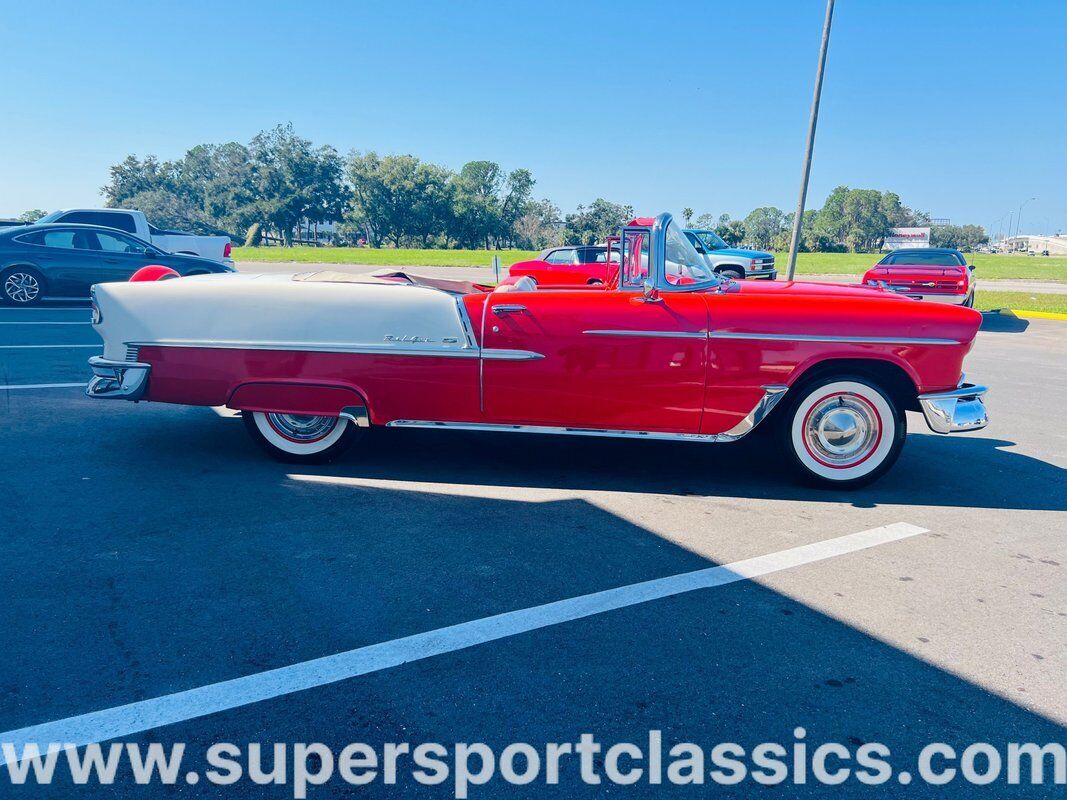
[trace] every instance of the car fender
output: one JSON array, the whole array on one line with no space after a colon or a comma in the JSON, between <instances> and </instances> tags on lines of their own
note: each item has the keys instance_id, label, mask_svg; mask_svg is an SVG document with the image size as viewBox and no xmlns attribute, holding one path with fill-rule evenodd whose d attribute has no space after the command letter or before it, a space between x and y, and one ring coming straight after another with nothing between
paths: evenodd
<instances>
[{"instance_id":1,"label":"car fender","mask_svg":"<svg viewBox=\"0 0 1067 800\"><path fill-rule=\"evenodd\" d=\"M356 416L349 410L360 409L364 420L369 420L369 407L364 393L346 385L317 383L311 384L299 381L250 381L238 385L231 394L226 406L235 410L300 414L316 416Z\"/></svg>"}]
</instances>

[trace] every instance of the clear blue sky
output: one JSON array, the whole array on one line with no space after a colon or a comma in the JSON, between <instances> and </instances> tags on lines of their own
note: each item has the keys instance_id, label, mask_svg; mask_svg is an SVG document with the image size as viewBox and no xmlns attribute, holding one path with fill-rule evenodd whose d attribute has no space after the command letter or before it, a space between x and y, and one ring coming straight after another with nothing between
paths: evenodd
<instances>
[{"instance_id":1,"label":"clear blue sky","mask_svg":"<svg viewBox=\"0 0 1067 800\"><path fill-rule=\"evenodd\" d=\"M536 196L549 196L566 211L600 196L652 213L664 209L742 215L757 205L794 206L824 4L823 0L643 3L618 2L300 3L206 2L48 3L43 6L0 0L3 106L0 128L0 217L27 210L99 204L109 165L132 153L173 159L198 142L247 141L259 130L290 120L301 135L339 148L410 154L457 168L470 159L488 159L533 170ZM897 190L906 204L955 221L988 225L1033 196L1023 215L1024 230L1067 229L1067 6L1063 1L838 0L809 200L816 207L835 185ZM620 113L622 98L645 113Z\"/></svg>"}]
</instances>

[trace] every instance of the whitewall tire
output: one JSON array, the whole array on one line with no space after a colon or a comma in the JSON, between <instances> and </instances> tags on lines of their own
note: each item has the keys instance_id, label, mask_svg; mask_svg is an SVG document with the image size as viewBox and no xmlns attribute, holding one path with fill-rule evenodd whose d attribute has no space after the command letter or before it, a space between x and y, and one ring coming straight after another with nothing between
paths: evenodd
<instances>
[{"instance_id":1,"label":"whitewall tire","mask_svg":"<svg viewBox=\"0 0 1067 800\"><path fill-rule=\"evenodd\" d=\"M906 434L906 422L903 411L873 379L856 376L830 376L798 389L786 405L782 428L787 449L795 466L804 478L819 485L852 488L872 482L885 473L899 457Z\"/></svg>"},{"instance_id":2,"label":"whitewall tire","mask_svg":"<svg viewBox=\"0 0 1067 800\"><path fill-rule=\"evenodd\" d=\"M246 412L242 415L249 433L269 454L281 461L297 463L325 463L338 457L353 444L363 431L346 418L289 414L272 412Z\"/></svg>"}]
</instances>

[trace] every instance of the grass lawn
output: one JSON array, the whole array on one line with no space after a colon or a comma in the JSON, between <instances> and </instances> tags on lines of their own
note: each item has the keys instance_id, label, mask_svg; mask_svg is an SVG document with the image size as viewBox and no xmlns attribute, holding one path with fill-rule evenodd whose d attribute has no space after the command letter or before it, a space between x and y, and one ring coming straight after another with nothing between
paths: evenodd
<instances>
[{"instance_id":1,"label":"grass lawn","mask_svg":"<svg viewBox=\"0 0 1067 800\"><path fill-rule=\"evenodd\" d=\"M1067 314L1067 295L1047 294L1035 294L1022 292L976 291L975 306L979 310L1010 309L1025 311L1034 311Z\"/></svg>"},{"instance_id":2,"label":"grass lawn","mask_svg":"<svg viewBox=\"0 0 1067 800\"><path fill-rule=\"evenodd\" d=\"M537 252L517 250L488 251L484 250L446 250L294 247L290 248L274 247L248 248L236 246L231 255L237 261L355 264L386 267L421 266L489 267L493 255L499 255L504 266L536 257ZM1035 257L1012 255L976 254L968 258L976 265L976 275L981 278L1067 281L1067 257ZM860 275L880 258L877 254L824 253L801 253L798 257L798 275L824 274ZM787 262L787 253L776 253L776 259L781 275Z\"/></svg>"}]
</instances>

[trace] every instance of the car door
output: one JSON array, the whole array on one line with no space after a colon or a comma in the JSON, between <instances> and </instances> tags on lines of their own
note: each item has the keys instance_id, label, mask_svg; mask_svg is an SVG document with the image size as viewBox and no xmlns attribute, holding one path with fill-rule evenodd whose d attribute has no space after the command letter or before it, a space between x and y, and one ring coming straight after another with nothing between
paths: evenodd
<instances>
[{"instance_id":1,"label":"car door","mask_svg":"<svg viewBox=\"0 0 1067 800\"><path fill-rule=\"evenodd\" d=\"M708 313L704 297L698 293L666 293L651 302L635 291L576 289L540 289L528 292L495 292L489 296L483 319L483 412L487 422L638 431L693 433L699 432L705 387Z\"/></svg>"},{"instance_id":2,"label":"car door","mask_svg":"<svg viewBox=\"0 0 1067 800\"><path fill-rule=\"evenodd\" d=\"M48 297L57 298L87 298L92 281L91 277L98 260L93 250L96 240L91 240L84 229L58 227L33 233L23 238L33 251L33 257L45 277Z\"/></svg>"},{"instance_id":3,"label":"car door","mask_svg":"<svg viewBox=\"0 0 1067 800\"><path fill-rule=\"evenodd\" d=\"M141 267L154 263L155 252L137 239L117 232L107 231L96 231L91 234L97 241L100 261L98 269L100 276L95 282L126 281Z\"/></svg>"}]
</instances>

